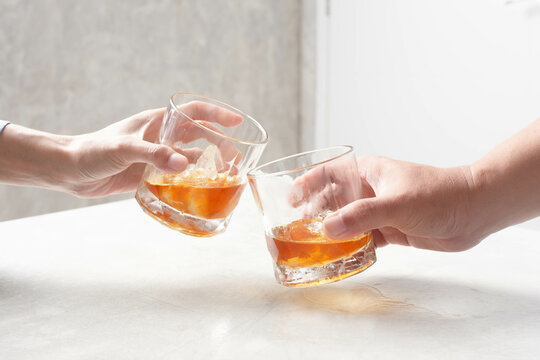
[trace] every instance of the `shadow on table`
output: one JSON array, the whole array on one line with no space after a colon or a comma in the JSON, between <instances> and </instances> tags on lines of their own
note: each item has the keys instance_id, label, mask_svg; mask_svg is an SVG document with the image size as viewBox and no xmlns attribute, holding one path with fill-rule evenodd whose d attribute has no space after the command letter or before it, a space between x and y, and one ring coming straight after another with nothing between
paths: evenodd
<instances>
[{"instance_id":1,"label":"shadow on table","mask_svg":"<svg viewBox=\"0 0 540 360\"><path fill-rule=\"evenodd\" d=\"M491 318L501 322L511 322L526 316L540 321L540 298L529 295L507 292L502 289L475 287L453 282L428 279L389 277L371 277L364 283L354 279L312 288L288 288L268 282L268 279L245 278L240 281L230 278L201 283L161 283L148 280L141 284L65 283L53 283L28 279L7 279L0 277L0 306L17 305L19 309L46 307L56 303L77 304L73 309L99 307L111 314L118 310L124 313L130 309L138 309L149 312L156 311L174 313L186 313L198 316L212 316L220 317L238 313L240 308L246 318L274 312L310 316L318 314L351 318L358 317L382 317L395 320L424 319L450 320Z\"/></svg>"},{"instance_id":2,"label":"shadow on table","mask_svg":"<svg viewBox=\"0 0 540 360\"><path fill-rule=\"evenodd\" d=\"M422 317L436 317L448 319L474 318L478 319L493 316L500 316L505 318L520 317L519 315L525 313L540 319L540 298L523 294L508 292L502 289L470 286L454 282L431 279L405 278L394 277L370 278L369 283L347 282L332 284L326 286L302 289L299 294L288 300L294 300L297 305L314 310L334 312L358 316L372 315L389 316L399 316L404 315Z\"/></svg>"}]
</instances>

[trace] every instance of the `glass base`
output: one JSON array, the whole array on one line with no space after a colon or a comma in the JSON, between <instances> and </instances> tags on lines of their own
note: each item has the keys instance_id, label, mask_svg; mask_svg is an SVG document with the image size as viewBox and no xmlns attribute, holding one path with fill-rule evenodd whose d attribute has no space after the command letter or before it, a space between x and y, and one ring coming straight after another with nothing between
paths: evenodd
<instances>
[{"instance_id":1,"label":"glass base","mask_svg":"<svg viewBox=\"0 0 540 360\"><path fill-rule=\"evenodd\" d=\"M201 218L185 213L181 212L165 203L161 201L151 192L145 186L140 186L136 193L135 198L145 213L152 217L161 223L175 230L188 235L200 237L210 237L222 233L226 230L230 217L219 219L207 219Z\"/></svg>"},{"instance_id":2,"label":"glass base","mask_svg":"<svg viewBox=\"0 0 540 360\"><path fill-rule=\"evenodd\" d=\"M375 246L372 240L358 251L350 256L336 261L319 266L305 267L291 267L287 265L274 264L274 271L276 279L280 284L290 287L305 287L325 284L338 281L349 277L364 271L376 262Z\"/></svg>"}]
</instances>

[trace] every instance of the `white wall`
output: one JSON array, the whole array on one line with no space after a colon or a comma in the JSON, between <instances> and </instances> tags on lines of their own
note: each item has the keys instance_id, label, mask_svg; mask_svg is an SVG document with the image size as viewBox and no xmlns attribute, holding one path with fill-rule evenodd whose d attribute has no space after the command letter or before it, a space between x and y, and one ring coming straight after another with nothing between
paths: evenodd
<instances>
[{"instance_id":1,"label":"white wall","mask_svg":"<svg viewBox=\"0 0 540 360\"><path fill-rule=\"evenodd\" d=\"M540 2L533 0L508 5L502 0L460 0L444 1L422 0L340 0L331 2L330 16L326 16L320 26L324 27L326 36L318 39L318 46L326 49L326 65L319 69L326 87L317 89L326 103L324 113L319 112L318 130L325 134L318 137L317 146L340 144L354 144L359 154L381 155L439 166L452 166L471 162L477 159L498 143L540 116Z\"/></svg>"}]
</instances>

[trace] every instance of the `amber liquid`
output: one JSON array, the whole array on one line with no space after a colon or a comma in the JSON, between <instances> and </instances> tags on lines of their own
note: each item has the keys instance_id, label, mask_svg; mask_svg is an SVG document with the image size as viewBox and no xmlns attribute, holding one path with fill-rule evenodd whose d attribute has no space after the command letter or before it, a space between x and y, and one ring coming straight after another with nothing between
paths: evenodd
<instances>
[{"instance_id":1,"label":"amber liquid","mask_svg":"<svg viewBox=\"0 0 540 360\"><path fill-rule=\"evenodd\" d=\"M238 203L244 186L238 176L229 176L225 174L218 174L214 179L204 178L198 176L180 175L160 175L151 176L145 180L145 186L152 194L162 202L172 207L182 213L205 219L221 219L229 216ZM207 236L212 235L199 230L195 224L179 223L172 220L170 215L150 210L145 207L151 214L170 226L188 234L198 236Z\"/></svg>"},{"instance_id":2,"label":"amber liquid","mask_svg":"<svg viewBox=\"0 0 540 360\"><path fill-rule=\"evenodd\" d=\"M360 250L371 241L371 233L363 234L353 238L344 240L332 240L326 237L322 230L322 218L314 218L312 219L303 219L295 221L287 225L273 228L273 236L267 237L267 244L270 252L275 261L279 265L286 265L292 267L307 267L318 266L344 258L348 257Z\"/></svg>"}]
</instances>

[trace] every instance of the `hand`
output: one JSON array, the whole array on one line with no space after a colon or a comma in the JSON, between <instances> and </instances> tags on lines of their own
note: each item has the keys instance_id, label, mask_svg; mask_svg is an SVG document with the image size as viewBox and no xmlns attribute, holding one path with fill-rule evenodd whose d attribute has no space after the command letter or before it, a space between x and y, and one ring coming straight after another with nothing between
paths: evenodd
<instances>
[{"instance_id":1,"label":"hand","mask_svg":"<svg viewBox=\"0 0 540 360\"><path fill-rule=\"evenodd\" d=\"M475 215L470 212L471 185L472 181L470 170L466 167L444 169L376 157L358 158L358 166L366 194L371 197L358 200L348 205L332 217L327 218L324 225L326 233L332 238L346 238L372 229L376 246L380 247L389 244L398 244L439 251L460 251L468 249L479 243L484 236L472 230L470 224L475 222L471 217Z\"/></svg>"},{"instance_id":2,"label":"hand","mask_svg":"<svg viewBox=\"0 0 540 360\"><path fill-rule=\"evenodd\" d=\"M372 229L376 245L397 244L442 251L462 251L474 246L487 236L506 227L540 216L540 189L538 185L540 177L540 118L525 128L497 146L480 159L468 166L444 169L404 162L378 157L366 157L357 159L363 191L363 198L349 203L324 220L324 230L329 237L337 239L348 238ZM347 169L333 170L335 174L346 174ZM306 182L307 188L316 188L317 183Z\"/></svg>"},{"instance_id":3,"label":"hand","mask_svg":"<svg viewBox=\"0 0 540 360\"><path fill-rule=\"evenodd\" d=\"M135 189L140 179L146 163L152 164L164 172L181 172L187 165L187 159L168 146L152 143L157 140L165 109L161 108L142 112L125 119L96 132L73 137L68 148L73 167L67 168L64 176L67 183L71 184L70 192L79 197L98 197L118 193L128 192Z\"/></svg>"},{"instance_id":4,"label":"hand","mask_svg":"<svg viewBox=\"0 0 540 360\"><path fill-rule=\"evenodd\" d=\"M173 147L175 143L183 144L182 149L177 150L190 159L190 163L195 163L199 156L202 154L203 150L190 143L194 142L201 138L212 144L216 145L220 152L222 159L226 162L233 160L233 164L238 164L242 157L240 152L219 127L219 125L226 127L233 127L242 123L243 119L240 115L236 115L227 109L217 106L213 106L203 102L197 101L193 101L179 106L180 112L172 112L168 115L172 117L176 125L171 131L168 140Z\"/></svg>"},{"instance_id":5,"label":"hand","mask_svg":"<svg viewBox=\"0 0 540 360\"><path fill-rule=\"evenodd\" d=\"M96 197L116 193L128 192L134 190L139 182L146 163L152 164L164 173L178 173L185 169L190 159L185 158L193 154L180 154L171 147L165 145L152 143L157 140L165 108L141 112L117 123L111 125L97 132L75 137L71 145L73 152L77 169L70 182L74 184L73 193L80 197ZM242 122L242 117L227 110L216 106L200 102L193 102L184 105L182 110L192 118L209 122L216 122L224 126L236 126ZM190 137L196 139L199 135L195 133Z\"/></svg>"},{"instance_id":6,"label":"hand","mask_svg":"<svg viewBox=\"0 0 540 360\"><path fill-rule=\"evenodd\" d=\"M136 188L146 164L151 164L165 173L178 173L185 169L188 163L197 157L197 153L186 151L181 154L170 146L155 143L159 133L165 109L155 109L139 113L96 132L77 136L64 136L38 131L14 124L8 125L0 135L0 183L38 187L67 192L80 197L98 197L131 191ZM235 126L242 122L242 117L227 110L213 105L199 102L193 102L185 105L184 111L197 119L207 122L216 122L224 126Z\"/></svg>"},{"instance_id":7,"label":"hand","mask_svg":"<svg viewBox=\"0 0 540 360\"><path fill-rule=\"evenodd\" d=\"M328 236L335 239L349 238L367 231L372 230L376 246L380 247L389 244L397 244L442 251L461 251L472 247L482 240L482 235L472 230L470 225L474 214L470 213L471 174L467 167L442 169L378 157L365 157L357 159L363 193L363 198L351 202L324 220L324 230ZM303 177L304 194L317 188L316 175L308 173ZM347 179L347 175L339 177L339 173L346 174L351 172L348 165L339 169L324 170L325 173L335 173L334 179ZM306 186L313 188L307 191Z\"/></svg>"},{"instance_id":8,"label":"hand","mask_svg":"<svg viewBox=\"0 0 540 360\"><path fill-rule=\"evenodd\" d=\"M368 191L362 189L362 183L359 173L356 158L352 153L333 161L314 168L308 171L296 178L290 191L288 200L293 207L301 209L301 213L304 218L310 218L320 216L328 211L335 211L360 198L368 196Z\"/></svg>"}]
</instances>

